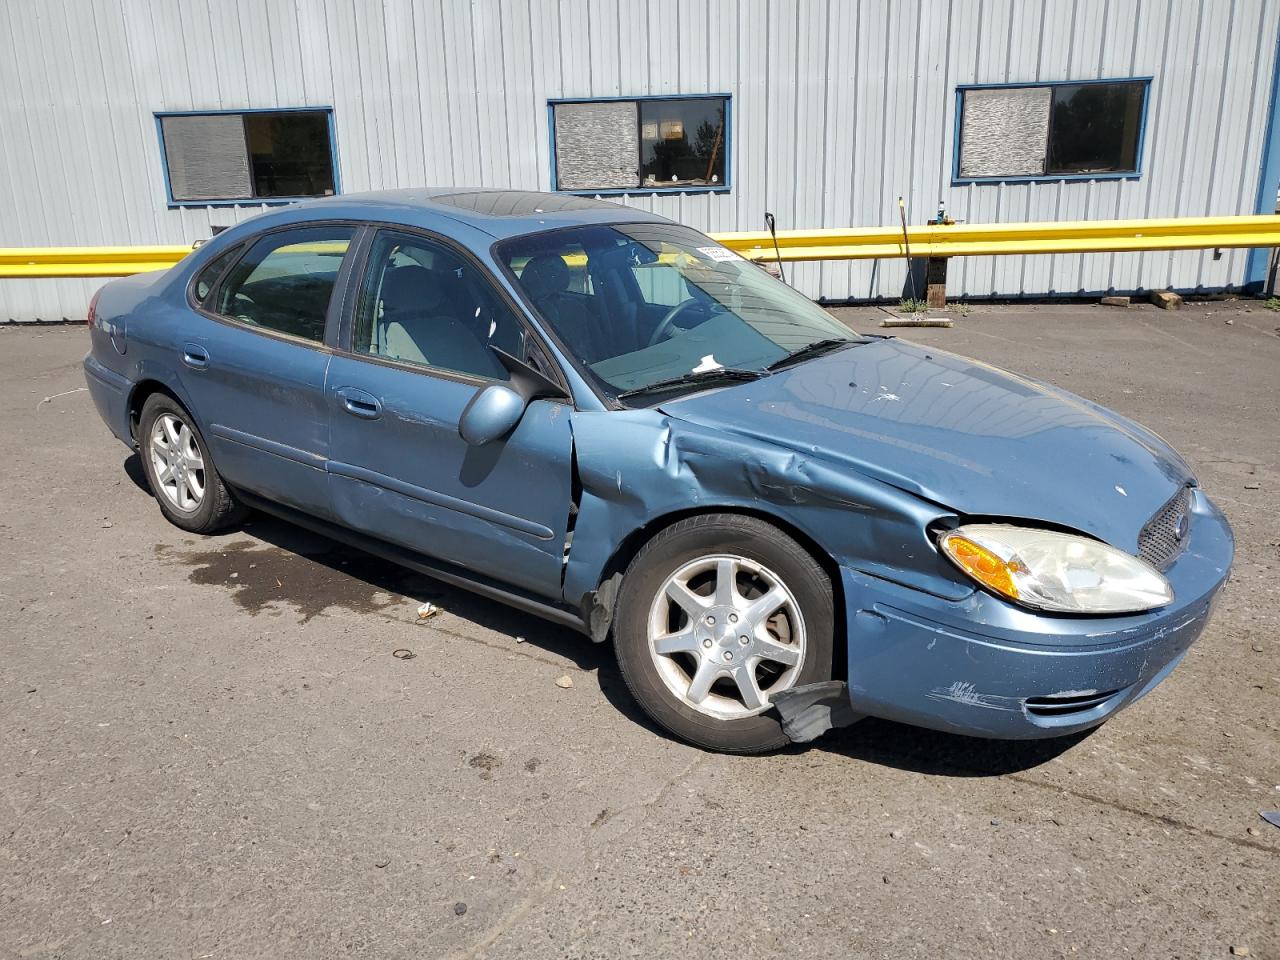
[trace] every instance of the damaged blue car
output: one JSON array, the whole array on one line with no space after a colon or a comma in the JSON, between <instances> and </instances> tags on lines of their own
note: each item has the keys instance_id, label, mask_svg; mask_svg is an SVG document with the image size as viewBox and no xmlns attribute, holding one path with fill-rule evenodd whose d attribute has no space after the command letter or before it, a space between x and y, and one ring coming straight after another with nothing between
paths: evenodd
<instances>
[{"instance_id":1,"label":"damaged blue car","mask_svg":"<svg viewBox=\"0 0 1280 960\"><path fill-rule=\"evenodd\" d=\"M562 195L486 190L409 191L313 200L259 216L213 237L170 271L109 282L91 305L87 382L104 421L140 458L162 514L183 530L210 534L258 508L612 643L633 696L659 725L694 744L721 751L763 752L864 714L992 739L1048 737L1093 728L1164 680L1203 629L1233 560L1232 532L1185 462L1154 433L1073 394L935 349L853 332L793 289L697 231L625 206Z\"/></svg>"}]
</instances>

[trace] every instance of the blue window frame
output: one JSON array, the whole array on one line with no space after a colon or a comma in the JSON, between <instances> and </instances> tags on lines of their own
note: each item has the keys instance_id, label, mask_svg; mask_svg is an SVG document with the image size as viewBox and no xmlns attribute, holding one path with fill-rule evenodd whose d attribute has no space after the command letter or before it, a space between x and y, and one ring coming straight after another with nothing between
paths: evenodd
<instances>
[{"instance_id":1,"label":"blue window frame","mask_svg":"<svg viewBox=\"0 0 1280 960\"><path fill-rule=\"evenodd\" d=\"M585 195L728 192L731 187L731 95L723 93L681 95L553 99L547 102L551 161L550 180L553 191Z\"/></svg>"},{"instance_id":2,"label":"blue window frame","mask_svg":"<svg viewBox=\"0 0 1280 960\"><path fill-rule=\"evenodd\" d=\"M1147 113L1151 76L1070 81L961 85L956 87L952 184L1122 179L1138 179L1142 176Z\"/></svg>"},{"instance_id":3,"label":"blue window frame","mask_svg":"<svg viewBox=\"0 0 1280 960\"><path fill-rule=\"evenodd\" d=\"M168 205L172 207L195 207L280 204L341 192L332 106L313 107L157 112L155 117Z\"/></svg>"}]
</instances>

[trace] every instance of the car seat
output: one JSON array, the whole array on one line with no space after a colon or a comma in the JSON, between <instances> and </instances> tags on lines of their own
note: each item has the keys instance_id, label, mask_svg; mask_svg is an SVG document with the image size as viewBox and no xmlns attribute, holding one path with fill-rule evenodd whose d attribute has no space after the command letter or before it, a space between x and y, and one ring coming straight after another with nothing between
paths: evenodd
<instances>
[{"instance_id":1,"label":"car seat","mask_svg":"<svg viewBox=\"0 0 1280 960\"><path fill-rule=\"evenodd\" d=\"M495 356L478 337L453 315L455 305L450 302L448 276L418 265L408 265L390 269L384 276L380 299L381 311L376 321L371 352L375 355L499 379L505 379L504 370Z\"/></svg>"},{"instance_id":2,"label":"car seat","mask_svg":"<svg viewBox=\"0 0 1280 960\"><path fill-rule=\"evenodd\" d=\"M528 293L535 306L577 357L589 363L604 359L612 353L605 342L600 320L591 308L591 297L571 292L572 273L561 256L548 254L532 257L519 275L521 284Z\"/></svg>"}]
</instances>

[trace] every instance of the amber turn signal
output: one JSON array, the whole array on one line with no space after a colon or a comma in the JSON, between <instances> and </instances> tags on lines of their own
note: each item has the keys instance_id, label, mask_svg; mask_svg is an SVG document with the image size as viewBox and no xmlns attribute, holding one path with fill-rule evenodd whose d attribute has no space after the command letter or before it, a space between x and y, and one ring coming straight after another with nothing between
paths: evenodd
<instances>
[{"instance_id":1,"label":"amber turn signal","mask_svg":"<svg viewBox=\"0 0 1280 960\"><path fill-rule=\"evenodd\" d=\"M1019 595L1014 579L1012 566L989 549L954 531L942 537L941 545L950 558L963 570L976 580L991 589L1012 599L1018 599Z\"/></svg>"}]
</instances>

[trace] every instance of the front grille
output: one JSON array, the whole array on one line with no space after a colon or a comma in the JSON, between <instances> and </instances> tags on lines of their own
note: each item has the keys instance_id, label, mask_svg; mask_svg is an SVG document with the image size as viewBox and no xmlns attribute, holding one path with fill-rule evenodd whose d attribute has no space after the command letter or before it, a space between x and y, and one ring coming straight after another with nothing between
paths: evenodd
<instances>
[{"instance_id":1,"label":"front grille","mask_svg":"<svg viewBox=\"0 0 1280 960\"><path fill-rule=\"evenodd\" d=\"M1112 691L1047 696L1028 698L1025 702L1027 713L1044 718L1068 716L1090 710L1106 702L1121 691L1111 690Z\"/></svg>"},{"instance_id":2,"label":"front grille","mask_svg":"<svg viewBox=\"0 0 1280 960\"><path fill-rule=\"evenodd\" d=\"M1139 534L1139 557L1157 569L1162 570L1169 566L1183 549L1189 536L1191 497L1191 486L1184 486L1148 521Z\"/></svg>"}]
</instances>

